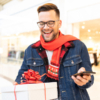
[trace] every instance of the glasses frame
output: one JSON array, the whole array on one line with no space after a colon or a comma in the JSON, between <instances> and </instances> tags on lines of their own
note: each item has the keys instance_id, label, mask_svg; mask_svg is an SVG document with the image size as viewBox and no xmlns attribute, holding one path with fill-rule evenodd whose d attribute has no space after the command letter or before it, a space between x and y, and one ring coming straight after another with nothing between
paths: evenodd
<instances>
[{"instance_id":1,"label":"glasses frame","mask_svg":"<svg viewBox=\"0 0 100 100\"><path fill-rule=\"evenodd\" d=\"M56 21L60 21L58 20L49 20L51 21L43 22L44 21L37 22L37 24L39 28L44 28L45 24L49 27L51 26L48 26L48 22L52 21L53 23L54 21L54 25ZM44 23L43 27L40 27L38 24L38 23L42 22ZM53 24L52 28L54 26Z\"/></svg>"}]
</instances>

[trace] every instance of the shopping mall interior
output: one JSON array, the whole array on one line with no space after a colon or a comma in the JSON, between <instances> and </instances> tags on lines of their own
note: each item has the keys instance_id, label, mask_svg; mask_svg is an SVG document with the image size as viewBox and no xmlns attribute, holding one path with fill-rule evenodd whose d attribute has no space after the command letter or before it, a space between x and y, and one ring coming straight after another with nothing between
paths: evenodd
<instances>
[{"instance_id":1,"label":"shopping mall interior","mask_svg":"<svg viewBox=\"0 0 100 100\"><path fill-rule=\"evenodd\" d=\"M95 83L93 87L89 89L88 88L89 93L91 96L91 100L100 100L100 96L98 94L100 91L100 81L100 16L99 12L100 8L100 0L81 0L83 1L77 0L69 0L71 1L65 0L42 0L44 1L39 0L38 2L33 0L0 0L0 80L9 81L11 85L14 81L18 72L23 61L25 49L30 45L34 43L40 39L40 33L39 29L37 25L38 18L37 9L38 6L45 3L52 3L56 4L59 8L61 12L61 16L62 24L63 24L60 30L65 34L68 34L73 35L80 39L86 46L88 51L93 71L94 71L98 74L95 75ZM92 92L97 89L97 92ZM3 83L0 87L2 87Z\"/></svg>"}]
</instances>

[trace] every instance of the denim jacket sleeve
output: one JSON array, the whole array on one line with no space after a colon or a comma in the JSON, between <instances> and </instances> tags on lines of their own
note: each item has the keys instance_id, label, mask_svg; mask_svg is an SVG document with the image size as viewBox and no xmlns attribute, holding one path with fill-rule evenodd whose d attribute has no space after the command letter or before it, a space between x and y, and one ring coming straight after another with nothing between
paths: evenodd
<instances>
[{"instance_id":1,"label":"denim jacket sleeve","mask_svg":"<svg viewBox=\"0 0 100 100\"><path fill-rule=\"evenodd\" d=\"M25 70L26 72L29 68L27 64L26 63L26 52L25 50L24 58L23 62L19 71L15 81L19 84L20 84L22 75L24 72Z\"/></svg>"},{"instance_id":2,"label":"denim jacket sleeve","mask_svg":"<svg viewBox=\"0 0 100 100\"><path fill-rule=\"evenodd\" d=\"M81 52L80 56L81 54L82 63L80 63L80 68L83 67L85 67L86 71L92 71L92 66L91 65L89 56L86 46L83 44L81 51ZM83 88L89 88L94 82L94 77L95 76L91 75L91 79L86 85L80 86L78 87Z\"/></svg>"}]
</instances>

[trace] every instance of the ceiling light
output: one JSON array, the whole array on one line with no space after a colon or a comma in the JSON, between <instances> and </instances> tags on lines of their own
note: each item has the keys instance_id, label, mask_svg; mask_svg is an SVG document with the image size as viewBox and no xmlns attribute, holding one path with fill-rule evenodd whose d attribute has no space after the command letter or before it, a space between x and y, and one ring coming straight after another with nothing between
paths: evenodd
<instances>
[{"instance_id":1,"label":"ceiling light","mask_svg":"<svg viewBox=\"0 0 100 100\"><path fill-rule=\"evenodd\" d=\"M88 29L88 33L89 32L92 30Z\"/></svg>"},{"instance_id":2,"label":"ceiling light","mask_svg":"<svg viewBox=\"0 0 100 100\"><path fill-rule=\"evenodd\" d=\"M90 36L89 39L92 39Z\"/></svg>"},{"instance_id":3,"label":"ceiling light","mask_svg":"<svg viewBox=\"0 0 100 100\"><path fill-rule=\"evenodd\" d=\"M86 26L82 26L82 29L86 28L84 27Z\"/></svg>"}]
</instances>

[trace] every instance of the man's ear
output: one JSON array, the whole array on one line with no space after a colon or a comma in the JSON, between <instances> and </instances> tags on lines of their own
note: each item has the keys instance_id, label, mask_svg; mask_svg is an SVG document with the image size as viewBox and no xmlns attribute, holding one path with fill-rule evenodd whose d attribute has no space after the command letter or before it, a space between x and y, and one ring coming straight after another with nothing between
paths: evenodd
<instances>
[{"instance_id":1,"label":"man's ear","mask_svg":"<svg viewBox=\"0 0 100 100\"><path fill-rule=\"evenodd\" d=\"M62 24L62 20L59 20L59 28L61 28Z\"/></svg>"}]
</instances>

